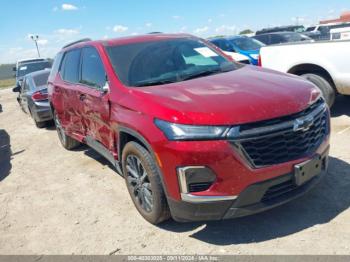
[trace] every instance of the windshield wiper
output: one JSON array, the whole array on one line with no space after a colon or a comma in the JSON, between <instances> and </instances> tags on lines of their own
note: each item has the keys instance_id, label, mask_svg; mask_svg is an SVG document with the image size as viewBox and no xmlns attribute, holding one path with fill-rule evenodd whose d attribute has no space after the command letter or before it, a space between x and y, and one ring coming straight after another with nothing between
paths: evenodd
<instances>
[{"instance_id":1,"label":"windshield wiper","mask_svg":"<svg viewBox=\"0 0 350 262\"><path fill-rule=\"evenodd\" d=\"M195 74L191 74L186 76L181 79L183 81L192 79L202 77L211 75L225 72L228 72L220 69L215 69L217 70L209 70L200 72Z\"/></svg>"},{"instance_id":2,"label":"windshield wiper","mask_svg":"<svg viewBox=\"0 0 350 262\"><path fill-rule=\"evenodd\" d=\"M140 82L133 85L133 86L138 87L150 86L157 85L167 84L177 82L173 80L156 80L154 81L150 81Z\"/></svg>"}]
</instances>

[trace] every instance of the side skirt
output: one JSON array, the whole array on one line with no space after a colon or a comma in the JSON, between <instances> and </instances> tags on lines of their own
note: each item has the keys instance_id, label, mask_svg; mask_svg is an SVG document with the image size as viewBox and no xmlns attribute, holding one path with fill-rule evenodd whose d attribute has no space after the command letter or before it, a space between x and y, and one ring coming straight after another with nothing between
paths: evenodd
<instances>
[{"instance_id":1,"label":"side skirt","mask_svg":"<svg viewBox=\"0 0 350 262\"><path fill-rule=\"evenodd\" d=\"M115 160L113 154L103 145L99 142L93 139L92 137L88 136L84 139L86 144L97 152L109 161L116 169L118 173L122 176L123 176L122 170L121 169L120 162L117 160Z\"/></svg>"}]
</instances>

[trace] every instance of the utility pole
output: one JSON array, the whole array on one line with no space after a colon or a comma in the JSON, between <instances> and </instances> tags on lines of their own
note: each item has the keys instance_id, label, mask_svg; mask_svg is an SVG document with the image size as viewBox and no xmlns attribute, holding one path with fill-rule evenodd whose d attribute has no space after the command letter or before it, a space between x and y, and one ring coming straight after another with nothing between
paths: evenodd
<instances>
[{"instance_id":1,"label":"utility pole","mask_svg":"<svg viewBox=\"0 0 350 262\"><path fill-rule=\"evenodd\" d=\"M35 43L38 55L39 59L40 58L40 54L37 41L38 41L39 37L38 35L31 35L30 37Z\"/></svg>"}]
</instances>

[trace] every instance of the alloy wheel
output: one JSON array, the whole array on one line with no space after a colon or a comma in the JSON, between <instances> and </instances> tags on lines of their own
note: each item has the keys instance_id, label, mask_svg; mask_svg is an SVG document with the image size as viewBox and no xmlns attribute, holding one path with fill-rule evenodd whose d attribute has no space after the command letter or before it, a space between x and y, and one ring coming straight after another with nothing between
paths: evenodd
<instances>
[{"instance_id":1,"label":"alloy wheel","mask_svg":"<svg viewBox=\"0 0 350 262\"><path fill-rule=\"evenodd\" d=\"M134 155L129 155L126 160L127 181L132 190L132 196L137 200L137 204L144 210L147 212L151 212L153 208L153 197L152 193L151 184L147 172L142 164L140 159Z\"/></svg>"}]
</instances>

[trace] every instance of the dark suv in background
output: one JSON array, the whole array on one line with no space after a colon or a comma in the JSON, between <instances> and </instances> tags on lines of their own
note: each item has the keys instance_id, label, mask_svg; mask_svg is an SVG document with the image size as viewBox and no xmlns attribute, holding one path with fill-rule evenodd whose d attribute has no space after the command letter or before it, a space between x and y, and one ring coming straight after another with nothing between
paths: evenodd
<instances>
[{"instance_id":1,"label":"dark suv in background","mask_svg":"<svg viewBox=\"0 0 350 262\"><path fill-rule=\"evenodd\" d=\"M42 60L36 61L28 60L30 61L21 62L17 64L19 65L15 68L13 69L17 72L15 72L16 82L16 87L20 87L22 83L23 79L24 76L30 73L42 70L51 68L51 61L46 60Z\"/></svg>"},{"instance_id":2,"label":"dark suv in background","mask_svg":"<svg viewBox=\"0 0 350 262\"><path fill-rule=\"evenodd\" d=\"M73 149L81 143L87 144L108 159L125 179L126 185L136 208L147 221L157 224L171 217L178 221L219 220L249 215L275 207L302 195L309 190L319 181L327 167L329 143L329 111L317 88L302 78L252 66L233 63L220 51L204 40L189 35L154 34L99 41L84 40L65 46L56 57L48 82L49 97L59 138L65 149Z\"/></svg>"}]
</instances>

